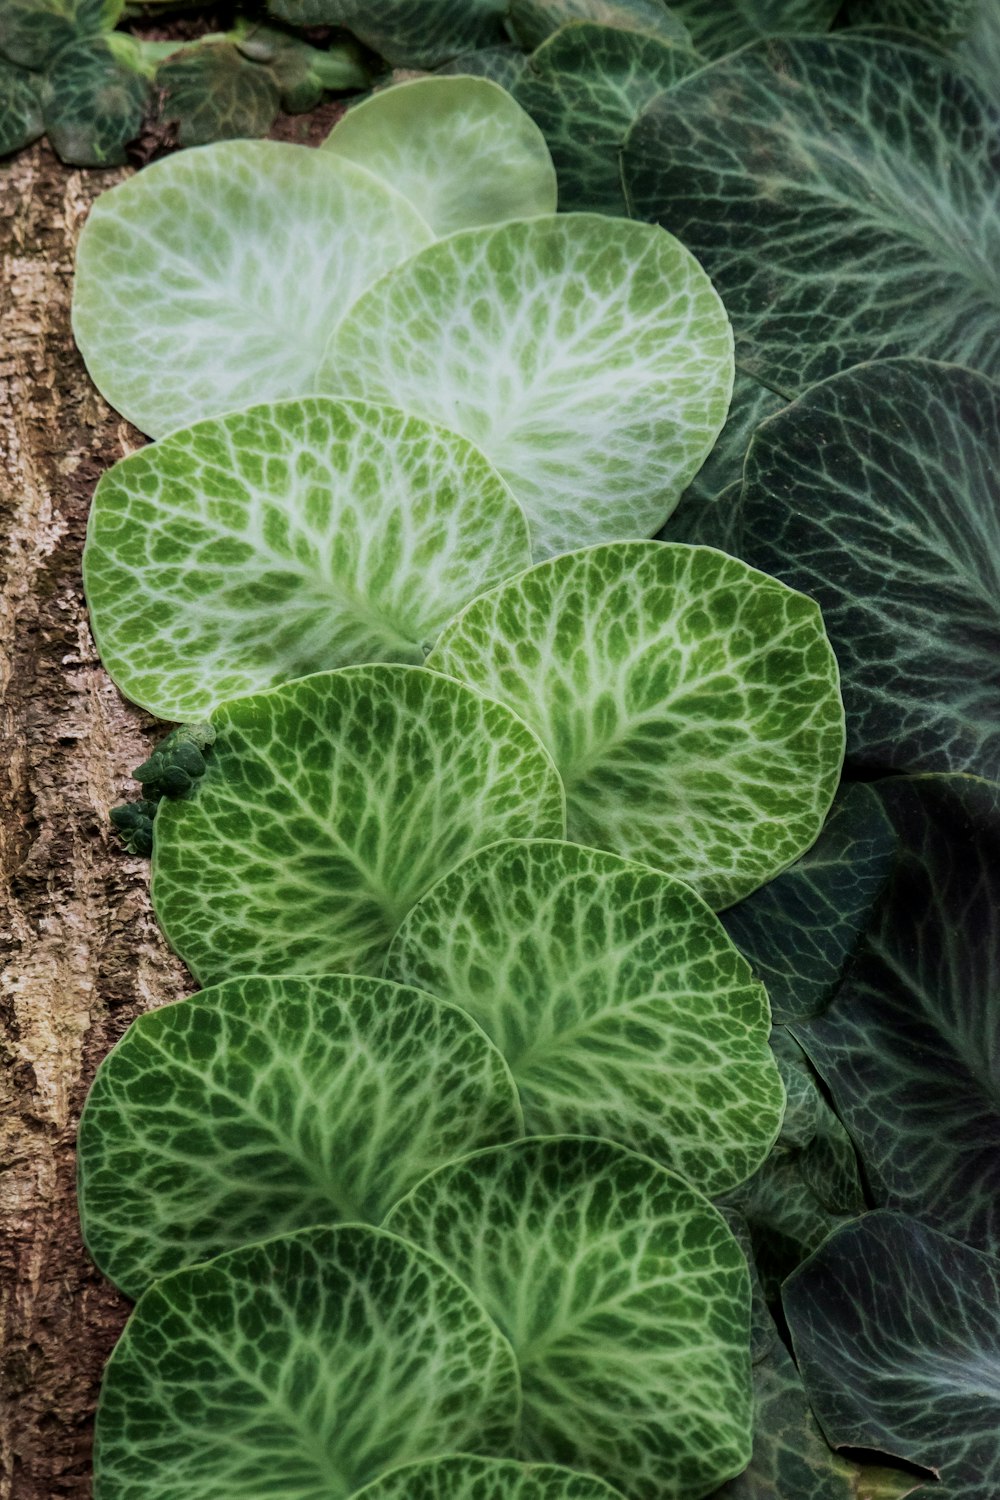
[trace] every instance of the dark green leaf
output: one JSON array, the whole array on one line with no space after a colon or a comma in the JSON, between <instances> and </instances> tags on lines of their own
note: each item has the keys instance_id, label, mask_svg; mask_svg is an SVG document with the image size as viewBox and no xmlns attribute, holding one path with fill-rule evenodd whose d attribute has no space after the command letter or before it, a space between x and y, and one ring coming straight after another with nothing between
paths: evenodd
<instances>
[{"instance_id":1,"label":"dark green leaf","mask_svg":"<svg viewBox=\"0 0 1000 1500\"><path fill-rule=\"evenodd\" d=\"M790 868L722 915L723 925L767 987L777 1021L809 1017L821 1009L834 990L869 921L876 900L890 875L897 839L873 788L860 782L841 789L817 843Z\"/></svg>"},{"instance_id":2,"label":"dark green leaf","mask_svg":"<svg viewBox=\"0 0 1000 1500\"><path fill-rule=\"evenodd\" d=\"M520 104L532 115L544 133L557 170L561 210L586 209L624 216L627 211L620 176L620 150L633 119L655 96L701 65L690 49L654 35L583 22L560 29L535 52L512 91Z\"/></svg>"},{"instance_id":3,"label":"dark green leaf","mask_svg":"<svg viewBox=\"0 0 1000 1500\"><path fill-rule=\"evenodd\" d=\"M844 983L822 1016L792 1028L831 1091L834 1106L856 1143L876 1205L903 1209L972 1244L995 1253L1000 1249L1000 1076L996 1043L1000 1005L1000 788L969 776L933 776L890 780L878 785L879 796L902 841L902 855L875 921Z\"/></svg>"},{"instance_id":4,"label":"dark green leaf","mask_svg":"<svg viewBox=\"0 0 1000 1500\"><path fill-rule=\"evenodd\" d=\"M139 49L130 37L117 34L82 45L69 47L59 54L45 75L43 98L45 128L51 145L64 163L87 166L121 165L126 159L125 146L139 134L150 96L150 82L141 69Z\"/></svg>"},{"instance_id":5,"label":"dark green leaf","mask_svg":"<svg viewBox=\"0 0 1000 1500\"><path fill-rule=\"evenodd\" d=\"M752 435L759 424L787 404L785 398L770 390L737 366L733 395L726 423L706 461L685 491L676 510L660 533L662 540L696 542L731 550L726 541L727 527L721 520L713 517L713 505L731 485L741 485L745 457Z\"/></svg>"},{"instance_id":6,"label":"dark green leaf","mask_svg":"<svg viewBox=\"0 0 1000 1500\"><path fill-rule=\"evenodd\" d=\"M671 0L672 9L686 23L697 49L707 57L716 58L766 36L824 32L830 26L839 8L840 0Z\"/></svg>"},{"instance_id":7,"label":"dark green leaf","mask_svg":"<svg viewBox=\"0 0 1000 1500\"><path fill-rule=\"evenodd\" d=\"M45 131L36 80L30 73L16 66L7 64L0 60L0 156L15 151L39 137Z\"/></svg>"},{"instance_id":8,"label":"dark green leaf","mask_svg":"<svg viewBox=\"0 0 1000 1500\"><path fill-rule=\"evenodd\" d=\"M918 35L949 42L959 41L969 31L978 0L849 0L847 14L851 24L895 27ZM996 0L987 0L988 5L993 5Z\"/></svg>"},{"instance_id":9,"label":"dark green leaf","mask_svg":"<svg viewBox=\"0 0 1000 1500\"><path fill-rule=\"evenodd\" d=\"M124 10L125 0L2 0L0 7L0 54L11 61L30 68L40 68L62 48L99 35L113 28Z\"/></svg>"},{"instance_id":10,"label":"dark green leaf","mask_svg":"<svg viewBox=\"0 0 1000 1500\"><path fill-rule=\"evenodd\" d=\"M592 22L600 26L656 35L690 46L690 36L684 24L675 13L676 6L669 6L662 0L511 0L508 9L508 24L511 31L525 48L535 48L569 22Z\"/></svg>"},{"instance_id":11,"label":"dark green leaf","mask_svg":"<svg viewBox=\"0 0 1000 1500\"><path fill-rule=\"evenodd\" d=\"M742 502L742 557L818 600L840 664L847 714L849 759L871 770L966 770L1000 778L1000 386L970 371L917 360L864 365L816 388L760 427L748 453Z\"/></svg>"},{"instance_id":12,"label":"dark green leaf","mask_svg":"<svg viewBox=\"0 0 1000 1500\"><path fill-rule=\"evenodd\" d=\"M942 1483L931 1492L944 1500L995 1500L1000 1490L1000 1263L897 1213L874 1213L845 1227L827 1241L786 1285L783 1302L807 1394L831 1444L886 1452L940 1473Z\"/></svg>"},{"instance_id":13,"label":"dark green leaf","mask_svg":"<svg viewBox=\"0 0 1000 1500\"><path fill-rule=\"evenodd\" d=\"M264 136L279 112L280 87L269 71L246 58L236 45L226 40L194 44L163 63L157 71L157 84L165 91L161 111L164 120L178 124L178 138L182 146L200 145L214 140Z\"/></svg>"},{"instance_id":14,"label":"dark green leaf","mask_svg":"<svg viewBox=\"0 0 1000 1500\"><path fill-rule=\"evenodd\" d=\"M432 68L462 52L506 41L502 22L507 0L381 0L374 6L367 0L266 0L271 14L296 26L330 25L344 27L393 65L411 68Z\"/></svg>"},{"instance_id":15,"label":"dark green leaf","mask_svg":"<svg viewBox=\"0 0 1000 1500\"><path fill-rule=\"evenodd\" d=\"M527 66L527 59L521 49L513 45L500 44L463 53L445 64L437 70L443 76L462 75L484 77L511 91Z\"/></svg>"},{"instance_id":16,"label":"dark green leaf","mask_svg":"<svg viewBox=\"0 0 1000 1500\"><path fill-rule=\"evenodd\" d=\"M341 46L321 51L289 33L262 26L245 26L234 40L241 55L265 70L279 89L281 107L292 114L313 109L320 101L325 90L343 91L364 89L371 82L371 72L361 63L355 47Z\"/></svg>"},{"instance_id":17,"label":"dark green leaf","mask_svg":"<svg viewBox=\"0 0 1000 1500\"><path fill-rule=\"evenodd\" d=\"M656 99L638 119L625 146L623 178L635 214L667 224L706 266L733 317L739 362L768 385L791 394L862 360L901 354L925 355L1000 374L1000 111L973 81L930 52L848 34L762 43L703 70Z\"/></svg>"}]
</instances>

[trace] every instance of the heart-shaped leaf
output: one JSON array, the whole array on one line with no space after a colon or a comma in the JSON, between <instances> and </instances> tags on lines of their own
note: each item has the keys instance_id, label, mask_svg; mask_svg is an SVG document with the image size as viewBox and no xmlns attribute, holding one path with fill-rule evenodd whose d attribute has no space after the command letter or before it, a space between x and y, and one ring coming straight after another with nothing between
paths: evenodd
<instances>
[{"instance_id":1,"label":"heart-shaped leaf","mask_svg":"<svg viewBox=\"0 0 1000 1500\"><path fill-rule=\"evenodd\" d=\"M443 625L473 596L530 564L526 520L503 481L473 447L456 435L390 408L317 397L260 406L199 422L129 456L103 475L94 496L83 570L94 635L105 667L126 695L168 720L203 720L220 701L327 668L380 659L420 663Z\"/></svg>"},{"instance_id":2,"label":"heart-shaped leaf","mask_svg":"<svg viewBox=\"0 0 1000 1500\"><path fill-rule=\"evenodd\" d=\"M721 1215L679 1177L610 1142L556 1136L480 1152L435 1172L398 1204L386 1221L393 1230L432 1251L465 1282L508 1335L519 1361L524 1401L519 1442L522 1457L592 1470L637 1500L652 1496L696 1497L745 1466L750 1448L749 1278L743 1254Z\"/></svg>"},{"instance_id":3,"label":"heart-shaped leaf","mask_svg":"<svg viewBox=\"0 0 1000 1500\"><path fill-rule=\"evenodd\" d=\"M566 843L530 841L500 843L474 855L433 887L406 916L391 945L385 972L466 1007L506 1056L519 1088L529 1134L577 1133L611 1138L678 1169L694 1186L713 1194L741 1181L758 1167L774 1142L784 1109L784 1091L767 1043L771 1023L766 996L704 902L678 880L610 854Z\"/></svg>"},{"instance_id":4,"label":"heart-shaped leaf","mask_svg":"<svg viewBox=\"0 0 1000 1500\"><path fill-rule=\"evenodd\" d=\"M430 231L407 200L354 164L308 148L266 141L229 141L169 156L102 195L91 211L78 245L72 328L92 379L110 404L154 438L204 417L257 402L300 395L312 386L322 351L336 323L365 285L431 240Z\"/></svg>"},{"instance_id":5,"label":"heart-shaped leaf","mask_svg":"<svg viewBox=\"0 0 1000 1500\"><path fill-rule=\"evenodd\" d=\"M205 983L247 973L312 973L379 966L390 938L409 907L439 878L476 849L506 837L563 836L563 795L556 770L536 736L510 710L463 685L421 668L379 665L319 674L220 706L212 720L217 734L205 772L188 799L165 802L156 815L152 884L153 906L170 942Z\"/></svg>"},{"instance_id":6,"label":"heart-shaped leaf","mask_svg":"<svg viewBox=\"0 0 1000 1500\"><path fill-rule=\"evenodd\" d=\"M843 754L843 719L836 665L814 602L715 550L654 542L631 542L595 547L553 558L474 600L443 633L428 662L507 703L534 726L556 761L567 789L569 838L660 867L691 885L715 908L730 905L779 872L814 842L833 797Z\"/></svg>"},{"instance_id":7,"label":"heart-shaped leaf","mask_svg":"<svg viewBox=\"0 0 1000 1500\"><path fill-rule=\"evenodd\" d=\"M393 404L456 430L480 447L509 484L528 515L536 557L604 539L648 535L660 527L722 428L732 386L731 330L718 297L698 264L676 240L659 229L596 215L558 215L458 233L422 251L359 298L330 341L319 388Z\"/></svg>"},{"instance_id":8,"label":"heart-shaped leaf","mask_svg":"<svg viewBox=\"0 0 1000 1500\"><path fill-rule=\"evenodd\" d=\"M247 1247L165 1277L143 1295L106 1368L97 1422L94 1500L190 1500L197 1495L227 1500L282 1496L282 1500L343 1500L394 1465L458 1448L489 1453L508 1450L516 1429L519 1404L518 1374L509 1345L464 1286L434 1258L390 1235L361 1225L307 1230Z\"/></svg>"}]
</instances>

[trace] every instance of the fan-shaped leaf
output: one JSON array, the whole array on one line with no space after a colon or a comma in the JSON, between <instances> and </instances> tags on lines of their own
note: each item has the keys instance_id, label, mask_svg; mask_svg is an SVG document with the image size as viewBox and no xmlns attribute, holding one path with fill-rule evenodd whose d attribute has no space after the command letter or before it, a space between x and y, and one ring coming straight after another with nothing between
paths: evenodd
<instances>
[{"instance_id":1,"label":"fan-shaped leaf","mask_svg":"<svg viewBox=\"0 0 1000 1500\"><path fill-rule=\"evenodd\" d=\"M203 719L223 700L326 668L379 659L419 662L447 620L472 597L531 562L527 523L505 484L473 447L456 435L389 408L317 397L257 407L200 422L127 457L101 477L91 514L83 567L92 625L104 665L126 695L168 720Z\"/></svg>"},{"instance_id":2,"label":"fan-shaped leaf","mask_svg":"<svg viewBox=\"0 0 1000 1500\"><path fill-rule=\"evenodd\" d=\"M695 887L714 907L728 906L779 872L815 840L836 788L843 748L843 718L835 664L815 603L712 549L637 541L596 547L551 559L475 600L443 633L428 662L508 703L534 726L556 761L567 790L570 838L661 867Z\"/></svg>"},{"instance_id":3,"label":"fan-shaped leaf","mask_svg":"<svg viewBox=\"0 0 1000 1500\"><path fill-rule=\"evenodd\" d=\"M609 1137L677 1168L695 1186L712 1194L743 1180L759 1165L775 1140L785 1103L781 1082L767 1043L770 1021L767 999L708 907L680 881L606 853L566 843L534 841L500 843L471 857L429 891L406 917L391 946L385 971L467 1008L506 1055L519 1088L529 1134L576 1133Z\"/></svg>"},{"instance_id":4,"label":"fan-shaped leaf","mask_svg":"<svg viewBox=\"0 0 1000 1500\"><path fill-rule=\"evenodd\" d=\"M195 1495L227 1500L272 1496L287 1500L342 1500L394 1465L462 1446L488 1453L508 1449L516 1427L519 1399L517 1372L509 1346L467 1290L436 1260L395 1237L364 1226L310 1229L236 1251L164 1278L144 1295L107 1365L98 1416L94 1500L191 1500Z\"/></svg>"},{"instance_id":5,"label":"fan-shaped leaf","mask_svg":"<svg viewBox=\"0 0 1000 1500\"><path fill-rule=\"evenodd\" d=\"M481 77L419 78L376 93L352 109L337 122L322 147L362 165L407 197L437 235L556 211L556 172L540 129L504 88Z\"/></svg>"},{"instance_id":6,"label":"fan-shaped leaf","mask_svg":"<svg viewBox=\"0 0 1000 1500\"><path fill-rule=\"evenodd\" d=\"M845 36L765 42L703 70L656 99L638 119L624 150L626 194L639 217L668 222L717 283L736 330L738 357L750 372L789 395L863 360L893 355L918 355L953 361L1000 375L1000 112L980 90L941 57L891 41Z\"/></svg>"},{"instance_id":7,"label":"fan-shaped leaf","mask_svg":"<svg viewBox=\"0 0 1000 1500\"><path fill-rule=\"evenodd\" d=\"M102 195L91 212L79 243L73 305L73 330L90 374L104 396L135 425L155 437L206 416L260 401L300 395L311 386L330 331L365 285L430 240L430 232L408 202L355 164L303 147L264 141L230 141L168 157Z\"/></svg>"},{"instance_id":8,"label":"fan-shaped leaf","mask_svg":"<svg viewBox=\"0 0 1000 1500\"><path fill-rule=\"evenodd\" d=\"M523 1465L512 1461L481 1458L465 1455L455 1455L403 1467L393 1471L359 1493L356 1500L620 1500L619 1494L596 1477L550 1465Z\"/></svg>"},{"instance_id":9,"label":"fan-shaped leaf","mask_svg":"<svg viewBox=\"0 0 1000 1500\"><path fill-rule=\"evenodd\" d=\"M534 734L508 709L453 681L416 667L375 665L319 674L220 706L213 719L217 734L205 774L189 798L160 806L155 825L152 888L154 907L169 939L202 982L248 973L327 972L378 964L400 919L429 886L475 849L505 837L563 836L563 794L555 768Z\"/></svg>"},{"instance_id":10,"label":"fan-shaped leaf","mask_svg":"<svg viewBox=\"0 0 1000 1500\"><path fill-rule=\"evenodd\" d=\"M744 1257L721 1215L678 1177L609 1142L562 1137L534 1140L474 1154L431 1175L396 1206L387 1221L393 1230L428 1248L456 1272L508 1334L517 1355L525 1398L519 1440L522 1457L590 1469L632 1496L698 1497L746 1464L750 1447L749 1281Z\"/></svg>"},{"instance_id":11,"label":"fan-shaped leaf","mask_svg":"<svg viewBox=\"0 0 1000 1500\"><path fill-rule=\"evenodd\" d=\"M725 313L701 268L676 240L661 231L596 215L559 215L456 234L420 253L361 297L330 341L320 388L388 402L453 428L478 445L505 478L528 515L536 556L588 542L655 532L700 464L722 426L732 385L731 335Z\"/></svg>"},{"instance_id":12,"label":"fan-shaped leaf","mask_svg":"<svg viewBox=\"0 0 1000 1500\"><path fill-rule=\"evenodd\" d=\"M416 990L369 978L337 976L238 979L139 1018L99 1069L82 1115L79 1142L81 1216L88 1248L105 1273L133 1297L160 1275L269 1235L340 1220L378 1222L391 1204L428 1171L476 1147L520 1136L521 1114L514 1083L498 1052L464 1013Z\"/></svg>"}]
</instances>

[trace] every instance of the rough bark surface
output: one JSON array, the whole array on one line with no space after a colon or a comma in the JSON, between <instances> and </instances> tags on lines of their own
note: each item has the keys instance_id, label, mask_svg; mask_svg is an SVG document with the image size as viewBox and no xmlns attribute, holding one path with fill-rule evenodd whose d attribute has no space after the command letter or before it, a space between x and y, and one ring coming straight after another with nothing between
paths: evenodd
<instances>
[{"instance_id":1,"label":"rough bark surface","mask_svg":"<svg viewBox=\"0 0 1000 1500\"><path fill-rule=\"evenodd\" d=\"M72 340L69 315L72 260L76 238L92 200L126 172L78 172L64 167L42 143L0 167L0 785L0 1297L0 1495L5 1500L85 1500L90 1494L91 1421L102 1367L127 1315L128 1305L92 1266L80 1241L74 1191L74 1135L85 1093L99 1061L137 1013L188 992L192 983L157 933L147 899L148 867L123 853L107 821L108 808L136 789L128 774L164 729L123 701L99 666L87 626L79 566L90 498L101 471L144 440L105 406L91 386Z\"/></svg>"}]
</instances>

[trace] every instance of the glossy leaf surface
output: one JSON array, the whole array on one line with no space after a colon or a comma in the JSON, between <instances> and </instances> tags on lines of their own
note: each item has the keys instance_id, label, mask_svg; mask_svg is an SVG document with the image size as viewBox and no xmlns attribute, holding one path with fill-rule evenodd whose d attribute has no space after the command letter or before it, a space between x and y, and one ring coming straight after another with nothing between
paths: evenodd
<instances>
[{"instance_id":1,"label":"glossy leaf surface","mask_svg":"<svg viewBox=\"0 0 1000 1500\"><path fill-rule=\"evenodd\" d=\"M635 541L595 547L551 559L474 601L443 633L428 662L506 702L533 725L555 759L567 789L569 838L660 867L691 885L713 906L726 907L774 876L814 842L833 797L842 759L843 723L836 668L815 603L712 549Z\"/></svg>"},{"instance_id":2,"label":"glossy leaf surface","mask_svg":"<svg viewBox=\"0 0 1000 1500\"><path fill-rule=\"evenodd\" d=\"M219 702L320 670L378 659L420 663L442 627L468 600L531 562L526 520L503 481L474 448L456 435L389 408L317 397L260 406L197 423L129 456L101 477L91 513L83 567L92 626L104 665L126 695L168 720L205 719Z\"/></svg>"}]
</instances>

